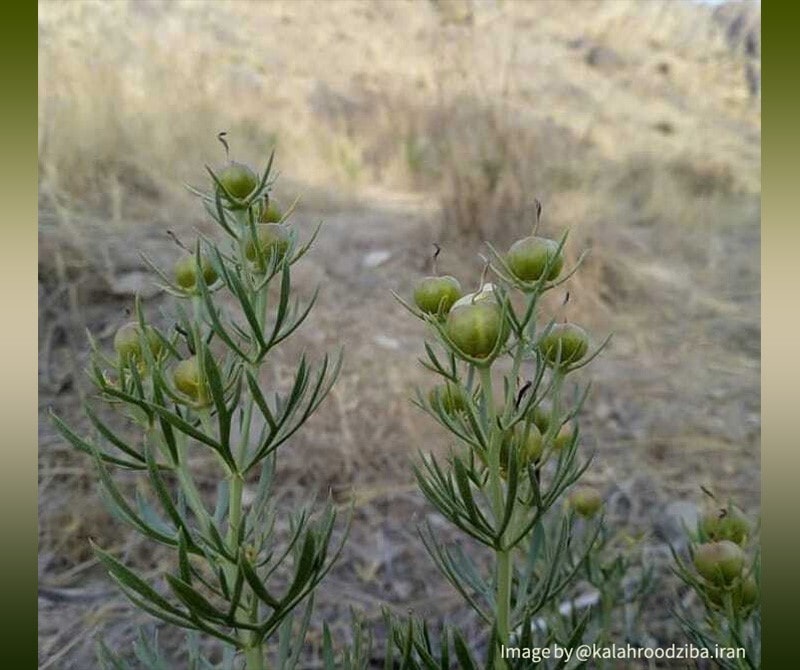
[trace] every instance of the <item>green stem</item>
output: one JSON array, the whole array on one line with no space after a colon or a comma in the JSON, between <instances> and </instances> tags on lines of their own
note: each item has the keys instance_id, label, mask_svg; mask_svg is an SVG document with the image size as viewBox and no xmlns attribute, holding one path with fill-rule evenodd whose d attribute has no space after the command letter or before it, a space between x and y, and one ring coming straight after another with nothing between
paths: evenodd
<instances>
[{"instance_id":1,"label":"green stem","mask_svg":"<svg viewBox=\"0 0 800 670\"><path fill-rule=\"evenodd\" d=\"M509 628L511 603L510 602L512 577L512 558L511 551L496 551L497 585L497 609L496 616L498 640L499 644L508 645L510 632ZM497 668L506 668L505 660L498 657Z\"/></svg>"},{"instance_id":2,"label":"green stem","mask_svg":"<svg viewBox=\"0 0 800 670\"><path fill-rule=\"evenodd\" d=\"M502 518L504 509L502 484L500 476L500 440L502 436L495 423L495 412L491 371L489 366L480 368L480 376L484 402L484 409L490 437L488 458L490 491L494 515L499 524ZM509 635L510 598L512 571L511 552L495 548L496 586L496 607L495 618L499 644L507 644ZM499 670L507 668L506 662L497 654L495 667Z\"/></svg>"},{"instance_id":3,"label":"green stem","mask_svg":"<svg viewBox=\"0 0 800 670\"><path fill-rule=\"evenodd\" d=\"M258 644L247 648L245 651L245 670L265 670L266 667L261 644Z\"/></svg>"},{"instance_id":4,"label":"green stem","mask_svg":"<svg viewBox=\"0 0 800 670\"><path fill-rule=\"evenodd\" d=\"M492 382L491 370L489 366L480 368L480 377L484 403L484 411L487 428L489 435L489 441L487 459L489 470L490 488L493 512L498 523L502 518L503 511L502 486L500 476L500 453L499 434L495 421L495 412Z\"/></svg>"}]
</instances>

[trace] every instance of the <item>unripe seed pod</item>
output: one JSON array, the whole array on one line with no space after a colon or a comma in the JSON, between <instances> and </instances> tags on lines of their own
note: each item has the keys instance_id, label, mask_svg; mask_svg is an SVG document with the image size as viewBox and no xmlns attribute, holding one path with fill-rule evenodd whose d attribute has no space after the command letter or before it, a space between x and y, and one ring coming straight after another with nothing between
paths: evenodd
<instances>
[{"instance_id":1,"label":"unripe seed pod","mask_svg":"<svg viewBox=\"0 0 800 670\"><path fill-rule=\"evenodd\" d=\"M414 301L421 311L427 314L441 314L446 315L451 309L453 305L462 295L460 283L452 276L446 275L444 276L432 276L426 277L419 282L414 291Z\"/></svg>"},{"instance_id":2,"label":"unripe seed pod","mask_svg":"<svg viewBox=\"0 0 800 670\"><path fill-rule=\"evenodd\" d=\"M738 545L728 540L724 540L717 542L712 542L699 545L694 552L693 562L699 574L712 583L717 584L730 584L741 575L744 564L744 553Z\"/></svg>"},{"instance_id":3,"label":"unripe seed pod","mask_svg":"<svg viewBox=\"0 0 800 670\"><path fill-rule=\"evenodd\" d=\"M733 505L704 515L700 523L700 528L704 537L711 541L728 540L742 546L746 541L750 531L750 523L741 510Z\"/></svg>"},{"instance_id":4,"label":"unripe seed pod","mask_svg":"<svg viewBox=\"0 0 800 670\"><path fill-rule=\"evenodd\" d=\"M454 307L448 314L446 325L446 331L449 337L461 352L471 357L480 359L488 357L500 342L504 341L508 335L508 330L503 322L502 311L499 305L493 300L480 300L473 303Z\"/></svg>"},{"instance_id":5,"label":"unripe seed pod","mask_svg":"<svg viewBox=\"0 0 800 670\"><path fill-rule=\"evenodd\" d=\"M551 416L551 411L549 408L539 405L534 408L532 418L534 423L542 434L546 433L549 427Z\"/></svg>"},{"instance_id":6,"label":"unripe seed pod","mask_svg":"<svg viewBox=\"0 0 800 670\"><path fill-rule=\"evenodd\" d=\"M250 195L255 189L258 184L258 180L256 175L248 166L235 162L230 162L217 176L220 182L231 196L239 199L243 199Z\"/></svg>"},{"instance_id":7,"label":"unripe seed pod","mask_svg":"<svg viewBox=\"0 0 800 670\"><path fill-rule=\"evenodd\" d=\"M563 256L559 249L559 244L553 240L534 236L529 236L514 243L510 248L506 257L506 263L515 277L523 281L535 281L541 278L547 269L546 280L553 280L558 276L563 267Z\"/></svg>"},{"instance_id":8,"label":"unripe seed pod","mask_svg":"<svg viewBox=\"0 0 800 670\"><path fill-rule=\"evenodd\" d=\"M542 435L536 425L532 423L527 427L528 434L525 440L525 433L526 427L522 422L515 427L515 436L518 441L521 461L525 464L538 461L542 454L543 450L543 442Z\"/></svg>"},{"instance_id":9,"label":"unripe seed pod","mask_svg":"<svg viewBox=\"0 0 800 670\"><path fill-rule=\"evenodd\" d=\"M574 490L569 497L569 503L578 515L588 519L595 516L602 506L602 498L599 492L595 489L591 487L579 487Z\"/></svg>"},{"instance_id":10,"label":"unripe seed pod","mask_svg":"<svg viewBox=\"0 0 800 670\"><path fill-rule=\"evenodd\" d=\"M751 575L742 581L740 588L739 595L740 603L744 609L751 607L757 603L759 598L759 592L758 585L755 578Z\"/></svg>"},{"instance_id":11,"label":"unripe seed pod","mask_svg":"<svg viewBox=\"0 0 800 670\"><path fill-rule=\"evenodd\" d=\"M758 587L754 577L751 575L746 578L730 586L721 586L709 584L704 585L703 593L707 596L708 600L718 609L722 609L726 606L725 599L726 594L730 595L731 603L735 610L749 610L758 600Z\"/></svg>"},{"instance_id":12,"label":"unripe seed pod","mask_svg":"<svg viewBox=\"0 0 800 670\"><path fill-rule=\"evenodd\" d=\"M290 242L289 232L282 224L272 223L261 223L256 226L256 238L258 241L258 249L267 261L272 253L276 253L278 258L282 258L288 250ZM257 261L256 245L254 243L252 236L250 236L245 245L245 254L247 259L251 261Z\"/></svg>"},{"instance_id":13,"label":"unripe seed pod","mask_svg":"<svg viewBox=\"0 0 800 670\"><path fill-rule=\"evenodd\" d=\"M459 298L453 306L453 308L485 301L490 301L496 303L493 283L485 283L479 291L463 295L461 298Z\"/></svg>"},{"instance_id":14,"label":"unripe seed pod","mask_svg":"<svg viewBox=\"0 0 800 670\"><path fill-rule=\"evenodd\" d=\"M574 324L566 323L564 324L554 324L546 335L539 340L539 348L546 360L553 366L559 360L562 367L578 361L583 358L588 349L588 336L585 330Z\"/></svg>"},{"instance_id":15,"label":"unripe seed pod","mask_svg":"<svg viewBox=\"0 0 800 670\"><path fill-rule=\"evenodd\" d=\"M555 451L560 451L567 447L572 441L574 434L572 426L568 424L564 424L553 439L553 447Z\"/></svg>"},{"instance_id":16,"label":"unripe seed pod","mask_svg":"<svg viewBox=\"0 0 800 670\"><path fill-rule=\"evenodd\" d=\"M200 367L196 355L181 361L175 367L173 371L173 380L176 388L190 398L195 400L200 396L201 380Z\"/></svg>"},{"instance_id":17,"label":"unripe seed pod","mask_svg":"<svg viewBox=\"0 0 800 670\"><path fill-rule=\"evenodd\" d=\"M267 206L263 207L259 219L259 221L263 223L277 223L281 221L282 217L282 213L274 201L270 200Z\"/></svg>"},{"instance_id":18,"label":"unripe seed pod","mask_svg":"<svg viewBox=\"0 0 800 670\"><path fill-rule=\"evenodd\" d=\"M194 255L187 255L180 258L176 263L174 269L175 278L178 285L183 288L188 290L194 288L196 284L196 260ZM218 276L210 262L205 257L201 257L201 264L204 280L207 285L211 285L216 281Z\"/></svg>"},{"instance_id":19,"label":"unripe seed pod","mask_svg":"<svg viewBox=\"0 0 800 670\"><path fill-rule=\"evenodd\" d=\"M461 388L449 382L444 385L433 388L429 394L429 400L434 406L437 400L444 411L449 414L454 414L464 410L466 401Z\"/></svg>"},{"instance_id":20,"label":"unripe seed pod","mask_svg":"<svg viewBox=\"0 0 800 670\"><path fill-rule=\"evenodd\" d=\"M140 328L138 322L128 322L119 328L116 333L114 339L114 347L121 359L126 360L130 358L135 358L141 356L140 335ZM150 351L154 357L158 357L163 349L163 344L156 330L151 326L146 326L146 337Z\"/></svg>"}]
</instances>

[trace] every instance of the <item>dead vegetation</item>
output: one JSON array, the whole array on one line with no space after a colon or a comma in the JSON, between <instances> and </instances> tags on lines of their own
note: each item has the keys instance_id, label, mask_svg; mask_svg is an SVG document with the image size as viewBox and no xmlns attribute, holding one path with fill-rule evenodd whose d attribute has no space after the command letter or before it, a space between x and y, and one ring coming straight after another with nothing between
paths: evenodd
<instances>
[{"instance_id":1,"label":"dead vegetation","mask_svg":"<svg viewBox=\"0 0 800 670\"><path fill-rule=\"evenodd\" d=\"M276 385L304 346L313 352L346 343L346 365L341 380L306 432L285 449L282 486L287 500L308 489L357 502L353 535L340 565L321 593L320 613L339 623L351 603L375 618L381 602L462 618L459 602L437 576L414 533L415 523L430 513L411 481L409 462L418 449L443 448L443 437L407 403L412 387L431 381L414 365L424 332L390 299L390 288L404 293L427 267L432 241L446 243L440 266L466 283L476 276L481 239L506 245L528 228L533 197L545 202L545 228L553 235L570 228L569 253L591 248L585 271L570 284L572 318L590 325L598 338L614 329L613 347L588 372L596 383L584 422L612 508L612 521L633 534L644 533L652 561L664 560L664 508L674 499L700 503L702 483L757 513L759 497L759 339L760 106L753 84L760 53L758 7L734 2L715 8L688 2L436 2L84 2L40 4L39 147L40 183L40 659L43 668L92 668L91 637L97 631L122 650L141 620L120 602L89 554L87 537L94 537L144 569L157 572L159 560L106 513L96 496L89 464L59 441L45 417L48 406L78 418L87 350L84 330L108 343L137 290L146 294L152 315L170 302L151 288L138 249L167 265L178 251L165 231L189 238L203 213L180 187L203 179L202 165L222 158L213 135L227 129L238 158L259 164L271 143L277 143L281 177L278 200L303 195L297 221L302 231L325 219L319 244L297 279L302 291L325 284L318 308L295 345L272 367ZM675 635L666 616L655 615L642 628L657 640Z\"/></svg>"}]
</instances>

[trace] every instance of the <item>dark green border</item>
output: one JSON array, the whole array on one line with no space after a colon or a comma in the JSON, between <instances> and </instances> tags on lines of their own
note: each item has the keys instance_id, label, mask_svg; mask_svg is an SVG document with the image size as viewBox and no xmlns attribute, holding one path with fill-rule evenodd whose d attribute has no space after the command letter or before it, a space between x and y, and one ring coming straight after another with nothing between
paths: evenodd
<instances>
[{"instance_id":1,"label":"dark green border","mask_svg":"<svg viewBox=\"0 0 800 670\"><path fill-rule=\"evenodd\" d=\"M3 242L0 246L0 302L3 306L2 382L0 386L0 404L2 420L0 483L0 516L2 520L2 549L0 553L0 572L3 581L0 619L3 641L2 665L11 668L36 668L37 636L33 626L36 619L37 539L36 472L37 440L37 304L38 296L36 272L37 236L37 158L35 153L37 137L37 48L36 3L5 3L0 11L2 34L0 41L0 78L3 90L2 156L0 160L3 212L2 216Z\"/></svg>"}]
</instances>

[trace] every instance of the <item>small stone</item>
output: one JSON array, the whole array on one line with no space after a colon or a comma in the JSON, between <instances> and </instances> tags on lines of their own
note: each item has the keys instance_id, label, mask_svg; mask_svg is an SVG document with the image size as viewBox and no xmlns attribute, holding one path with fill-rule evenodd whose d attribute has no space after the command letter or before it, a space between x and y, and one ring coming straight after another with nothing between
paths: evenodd
<instances>
[{"instance_id":1,"label":"small stone","mask_svg":"<svg viewBox=\"0 0 800 670\"><path fill-rule=\"evenodd\" d=\"M397 339L379 334L372 339L377 345L387 349L394 350L398 350L400 347L400 343Z\"/></svg>"},{"instance_id":2,"label":"small stone","mask_svg":"<svg viewBox=\"0 0 800 670\"><path fill-rule=\"evenodd\" d=\"M363 266L369 268L374 268L380 266L391 258L391 252L384 250L374 250L364 255L362 262Z\"/></svg>"}]
</instances>

